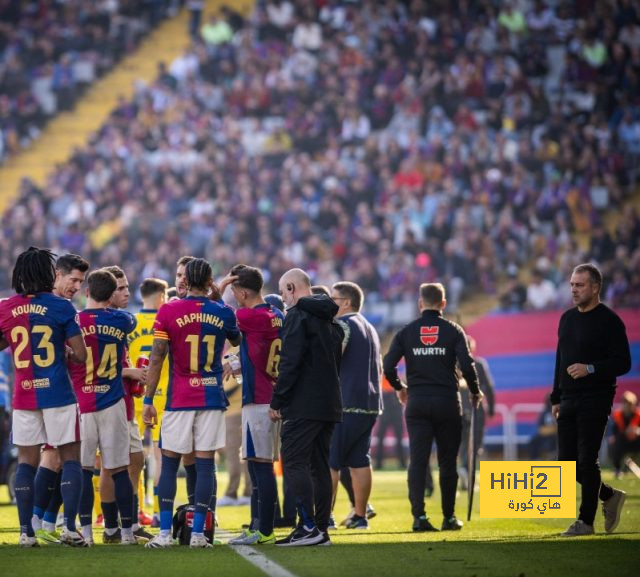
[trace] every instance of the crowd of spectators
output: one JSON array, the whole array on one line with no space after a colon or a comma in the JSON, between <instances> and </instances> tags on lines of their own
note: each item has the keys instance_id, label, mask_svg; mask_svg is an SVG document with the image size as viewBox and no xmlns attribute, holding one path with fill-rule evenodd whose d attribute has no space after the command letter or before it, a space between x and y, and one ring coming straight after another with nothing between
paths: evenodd
<instances>
[{"instance_id":1,"label":"crowd of spectators","mask_svg":"<svg viewBox=\"0 0 640 577\"><path fill-rule=\"evenodd\" d=\"M3 215L0 266L9 272L16 253L32 243L87 255L93 265L123 264L133 286L145 276L171 277L180 254L205 255L221 275L239 261L264 268L271 290L284 270L301 265L324 285L344 277L362 285L369 303L414 300L418 282L441 280L446 284L452 311L464 296L484 292L498 296L505 310L562 306L570 291L558 289L576 263L593 258L607 274L606 298L618 306L640 305L640 218L627 203L637 184L640 155L640 11L637 0L544 2L323 0L318 2L260 1L246 22L232 12L203 16L191 48L173 63L160 64L155 83L137 86L134 100L120 102L102 128L39 188L25 178L18 201ZM625 206L613 235L604 228L605 216ZM532 262L543 289L526 290Z\"/></svg>"},{"instance_id":2,"label":"crowd of spectators","mask_svg":"<svg viewBox=\"0 0 640 577\"><path fill-rule=\"evenodd\" d=\"M171 3L165 0L104 0L0 0L0 163L38 137L47 120L60 111L71 110L84 88L113 67L118 60L136 47L143 36L158 22L170 13Z\"/></svg>"}]
</instances>

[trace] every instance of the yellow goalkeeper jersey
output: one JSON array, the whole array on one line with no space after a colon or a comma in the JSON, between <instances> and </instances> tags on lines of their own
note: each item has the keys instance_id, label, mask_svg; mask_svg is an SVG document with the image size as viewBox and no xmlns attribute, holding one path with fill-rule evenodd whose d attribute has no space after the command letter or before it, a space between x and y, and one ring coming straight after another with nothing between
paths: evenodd
<instances>
[{"instance_id":1,"label":"yellow goalkeeper jersey","mask_svg":"<svg viewBox=\"0 0 640 577\"><path fill-rule=\"evenodd\" d=\"M137 324L136 329L128 335L128 342L129 354L132 368L136 366L137 361L140 356L145 356L149 357L151 352L154 338L153 333L154 322L157 314L157 310L142 309L136 314ZM160 419L165 407L168 382L168 376L169 366L166 358L162 368L159 382L154 397L154 403L158 416L158 423L152 430L152 438L155 442L159 440L160 426ZM143 434L146 427L142 421L143 397L134 398L135 412L137 421Z\"/></svg>"}]
</instances>

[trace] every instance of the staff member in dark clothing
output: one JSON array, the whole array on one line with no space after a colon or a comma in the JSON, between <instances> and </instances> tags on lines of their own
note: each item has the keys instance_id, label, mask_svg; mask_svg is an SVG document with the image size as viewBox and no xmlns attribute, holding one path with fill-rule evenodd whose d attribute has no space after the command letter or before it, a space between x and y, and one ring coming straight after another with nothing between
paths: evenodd
<instances>
[{"instance_id":1,"label":"staff member in dark clothing","mask_svg":"<svg viewBox=\"0 0 640 577\"><path fill-rule=\"evenodd\" d=\"M384 374L397 392L401 402L406 404L405 416L409 438L410 462L408 474L409 498L414 519L413 531L437 531L426 516L424 499L427 467L434 437L437 445L443 517L442 530L460 530L463 524L454 515L457 481L456 459L461 440L462 416L456 371L456 360L472 394L472 402L477 406L484 397L479 388L474 362L469 351L465 333L459 325L443 318L442 312L446 305L445 290L441 283L421 284L418 304L421 316L400 330L395 336L383 362ZM403 356L406 362L407 386L399 380L395 367Z\"/></svg>"},{"instance_id":2,"label":"staff member in dark clothing","mask_svg":"<svg viewBox=\"0 0 640 577\"><path fill-rule=\"evenodd\" d=\"M631 369L630 347L623 322L615 313L600 301L602 274L593 264L581 264L575 268L570 280L573 301L576 307L565 312L559 322L554 384L551 396L552 412L558 423L558 459L562 461L575 461L577 480L582 486L582 499L578 519L561 535L569 537L595 534L593 526L599 497L603 502L604 528L608 534L617 527L626 494L601 482L598 454L612 406L617 378Z\"/></svg>"},{"instance_id":3,"label":"staff member in dark clothing","mask_svg":"<svg viewBox=\"0 0 640 577\"><path fill-rule=\"evenodd\" d=\"M339 478L344 467L348 467L352 483L354 499L354 513L345 526L350 529L364 530L369 528L367 517L367 505L372 486L372 473L370 455L371 432L378 416L382 411L381 384L381 359L379 338L375 329L360 312L364 303L364 292L355 282L341 281L332 286L332 299L339 305L338 320L346 334L343 358L341 364L340 379L343 401L343 421L336 426L330 448L330 464L333 482L334 500L337 492Z\"/></svg>"},{"instance_id":4,"label":"staff member in dark clothing","mask_svg":"<svg viewBox=\"0 0 640 577\"><path fill-rule=\"evenodd\" d=\"M330 443L335 423L342 420L342 405L339 375L344 331L334 319L339 307L327 295L312 295L310 279L302 269L291 269L282 276L279 286L287 311L282 333L282 345L279 367L279 374L270 410L271 420L284 419L281 433L283 469L285 480L295 498L300 521L298 527L287 537L275 542L280 546L298 546L331 544L327 530L330 516L332 496L332 483L328 460Z\"/></svg>"}]
</instances>

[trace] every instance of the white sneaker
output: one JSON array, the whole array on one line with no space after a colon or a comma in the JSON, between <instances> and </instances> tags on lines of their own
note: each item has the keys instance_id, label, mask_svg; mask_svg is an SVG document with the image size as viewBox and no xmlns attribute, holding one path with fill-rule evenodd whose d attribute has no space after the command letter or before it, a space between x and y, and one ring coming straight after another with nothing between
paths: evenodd
<instances>
[{"instance_id":1,"label":"white sneaker","mask_svg":"<svg viewBox=\"0 0 640 577\"><path fill-rule=\"evenodd\" d=\"M216 505L221 507L230 506L235 506L238 504L238 500L228 496L225 495L217 499Z\"/></svg>"},{"instance_id":2,"label":"white sneaker","mask_svg":"<svg viewBox=\"0 0 640 577\"><path fill-rule=\"evenodd\" d=\"M248 529L244 529L240 535L236 537L229 540L228 543L230 545L241 545L245 544L245 540L255 532Z\"/></svg>"},{"instance_id":3,"label":"white sneaker","mask_svg":"<svg viewBox=\"0 0 640 577\"><path fill-rule=\"evenodd\" d=\"M90 537L85 537L84 539L87 547L93 547L94 545L94 540L92 536Z\"/></svg>"},{"instance_id":4,"label":"white sneaker","mask_svg":"<svg viewBox=\"0 0 640 577\"><path fill-rule=\"evenodd\" d=\"M64 545L75 547L88 547L87 543L80 533L76 531L70 531L67 527L63 527L63 528L60 534L60 542Z\"/></svg>"},{"instance_id":5,"label":"white sneaker","mask_svg":"<svg viewBox=\"0 0 640 577\"><path fill-rule=\"evenodd\" d=\"M166 535L159 534L151 540L145 544L145 548L167 548L173 546L174 542L172 537L170 533Z\"/></svg>"},{"instance_id":6,"label":"white sneaker","mask_svg":"<svg viewBox=\"0 0 640 577\"><path fill-rule=\"evenodd\" d=\"M128 534L123 531L122 533L120 545L137 545L137 541L136 537L132 534Z\"/></svg>"},{"instance_id":7,"label":"white sneaker","mask_svg":"<svg viewBox=\"0 0 640 577\"><path fill-rule=\"evenodd\" d=\"M602 503L602 512L604 516L604 527L606 532L609 533L613 532L619 524L621 512L623 506L626 498L626 492L617 489L613 489L613 496Z\"/></svg>"},{"instance_id":8,"label":"white sneaker","mask_svg":"<svg viewBox=\"0 0 640 577\"><path fill-rule=\"evenodd\" d=\"M587 524L579 519L573 523L565 532L561 533L561 537L576 537L594 535L595 533L593 526Z\"/></svg>"},{"instance_id":9,"label":"white sneaker","mask_svg":"<svg viewBox=\"0 0 640 577\"><path fill-rule=\"evenodd\" d=\"M35 536L31 537L26 534L27 533L22 533L19 538L18 545L23 548L39 547L38 541Z\"/></svg>"},{"instance_id":10,"label":"white sneaker","mask_svg":"<svg viewBox=\"0 0 640 577\"><path fill-rule=\"evenodd\" d=\"M190 540L190 545L189 543L190 548L210 548L214 546L210 543L209 543L204 534L198 533L192 533Z\"/></svg>"}]
</instances>

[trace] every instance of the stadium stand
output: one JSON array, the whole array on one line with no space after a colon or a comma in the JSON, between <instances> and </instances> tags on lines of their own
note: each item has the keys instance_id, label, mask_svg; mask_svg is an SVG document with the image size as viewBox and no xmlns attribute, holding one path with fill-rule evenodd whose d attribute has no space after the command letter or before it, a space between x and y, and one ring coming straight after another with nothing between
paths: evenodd
<instances>
[{"instance_id":1,"label":"stadium stand","mask_svg":"<svg viewBox=\"0 0 640 577\"><path fill-rule=\"evenodd\" d=\"M97 133L41 186L24 179L17 201L3 215L0 263L7 271L19 246L41 244L83 253L95 264L123 263L133 286L145 275L170 278L177 254L206 255L222 271L242 260L269 271L268 286L288 267L302 265L326 285L339 278L353 279L367 291L370 314L380 321L400 322L413 313L415 288L420 281L445 280L453 313L463 297L480 293L498 295L500 278L509 274L528 281L522 270L533 263L554 286L565 281L572 266L593 256L611 281L604 294L618 306L637 306L640 293L640 220L633 204L640 160L635 136L640 131L638 13L635 2L522 3L498 11L491 2L471 1L457 8L448 2L283 2L259 2L245 23L228 13L214 20L203 14L204 27L186 52L162 69L154 82L136 87L134 98L120 102ZM623 213L611 231L607 215L623 208ZM565 306L566 291L559 291L553 307ZM605 240L590 232L604 227Z\"/></svg>"},{"instance_id":2,"label":"stadium stand","mask_svg":"<svg viewBox=\"0 0 640 577\"><path fill-rule=\"evenodd\" d=\"M9 0L0 4L0 164L39 136L47 120L61 111L71 110L86 87L113 68L122 57L136 48L141 40L159 21L168 15L169 2L135 2L131 0L100 2L50 0L42 2L23 2Z\"/></svg>"}]
</instances>

